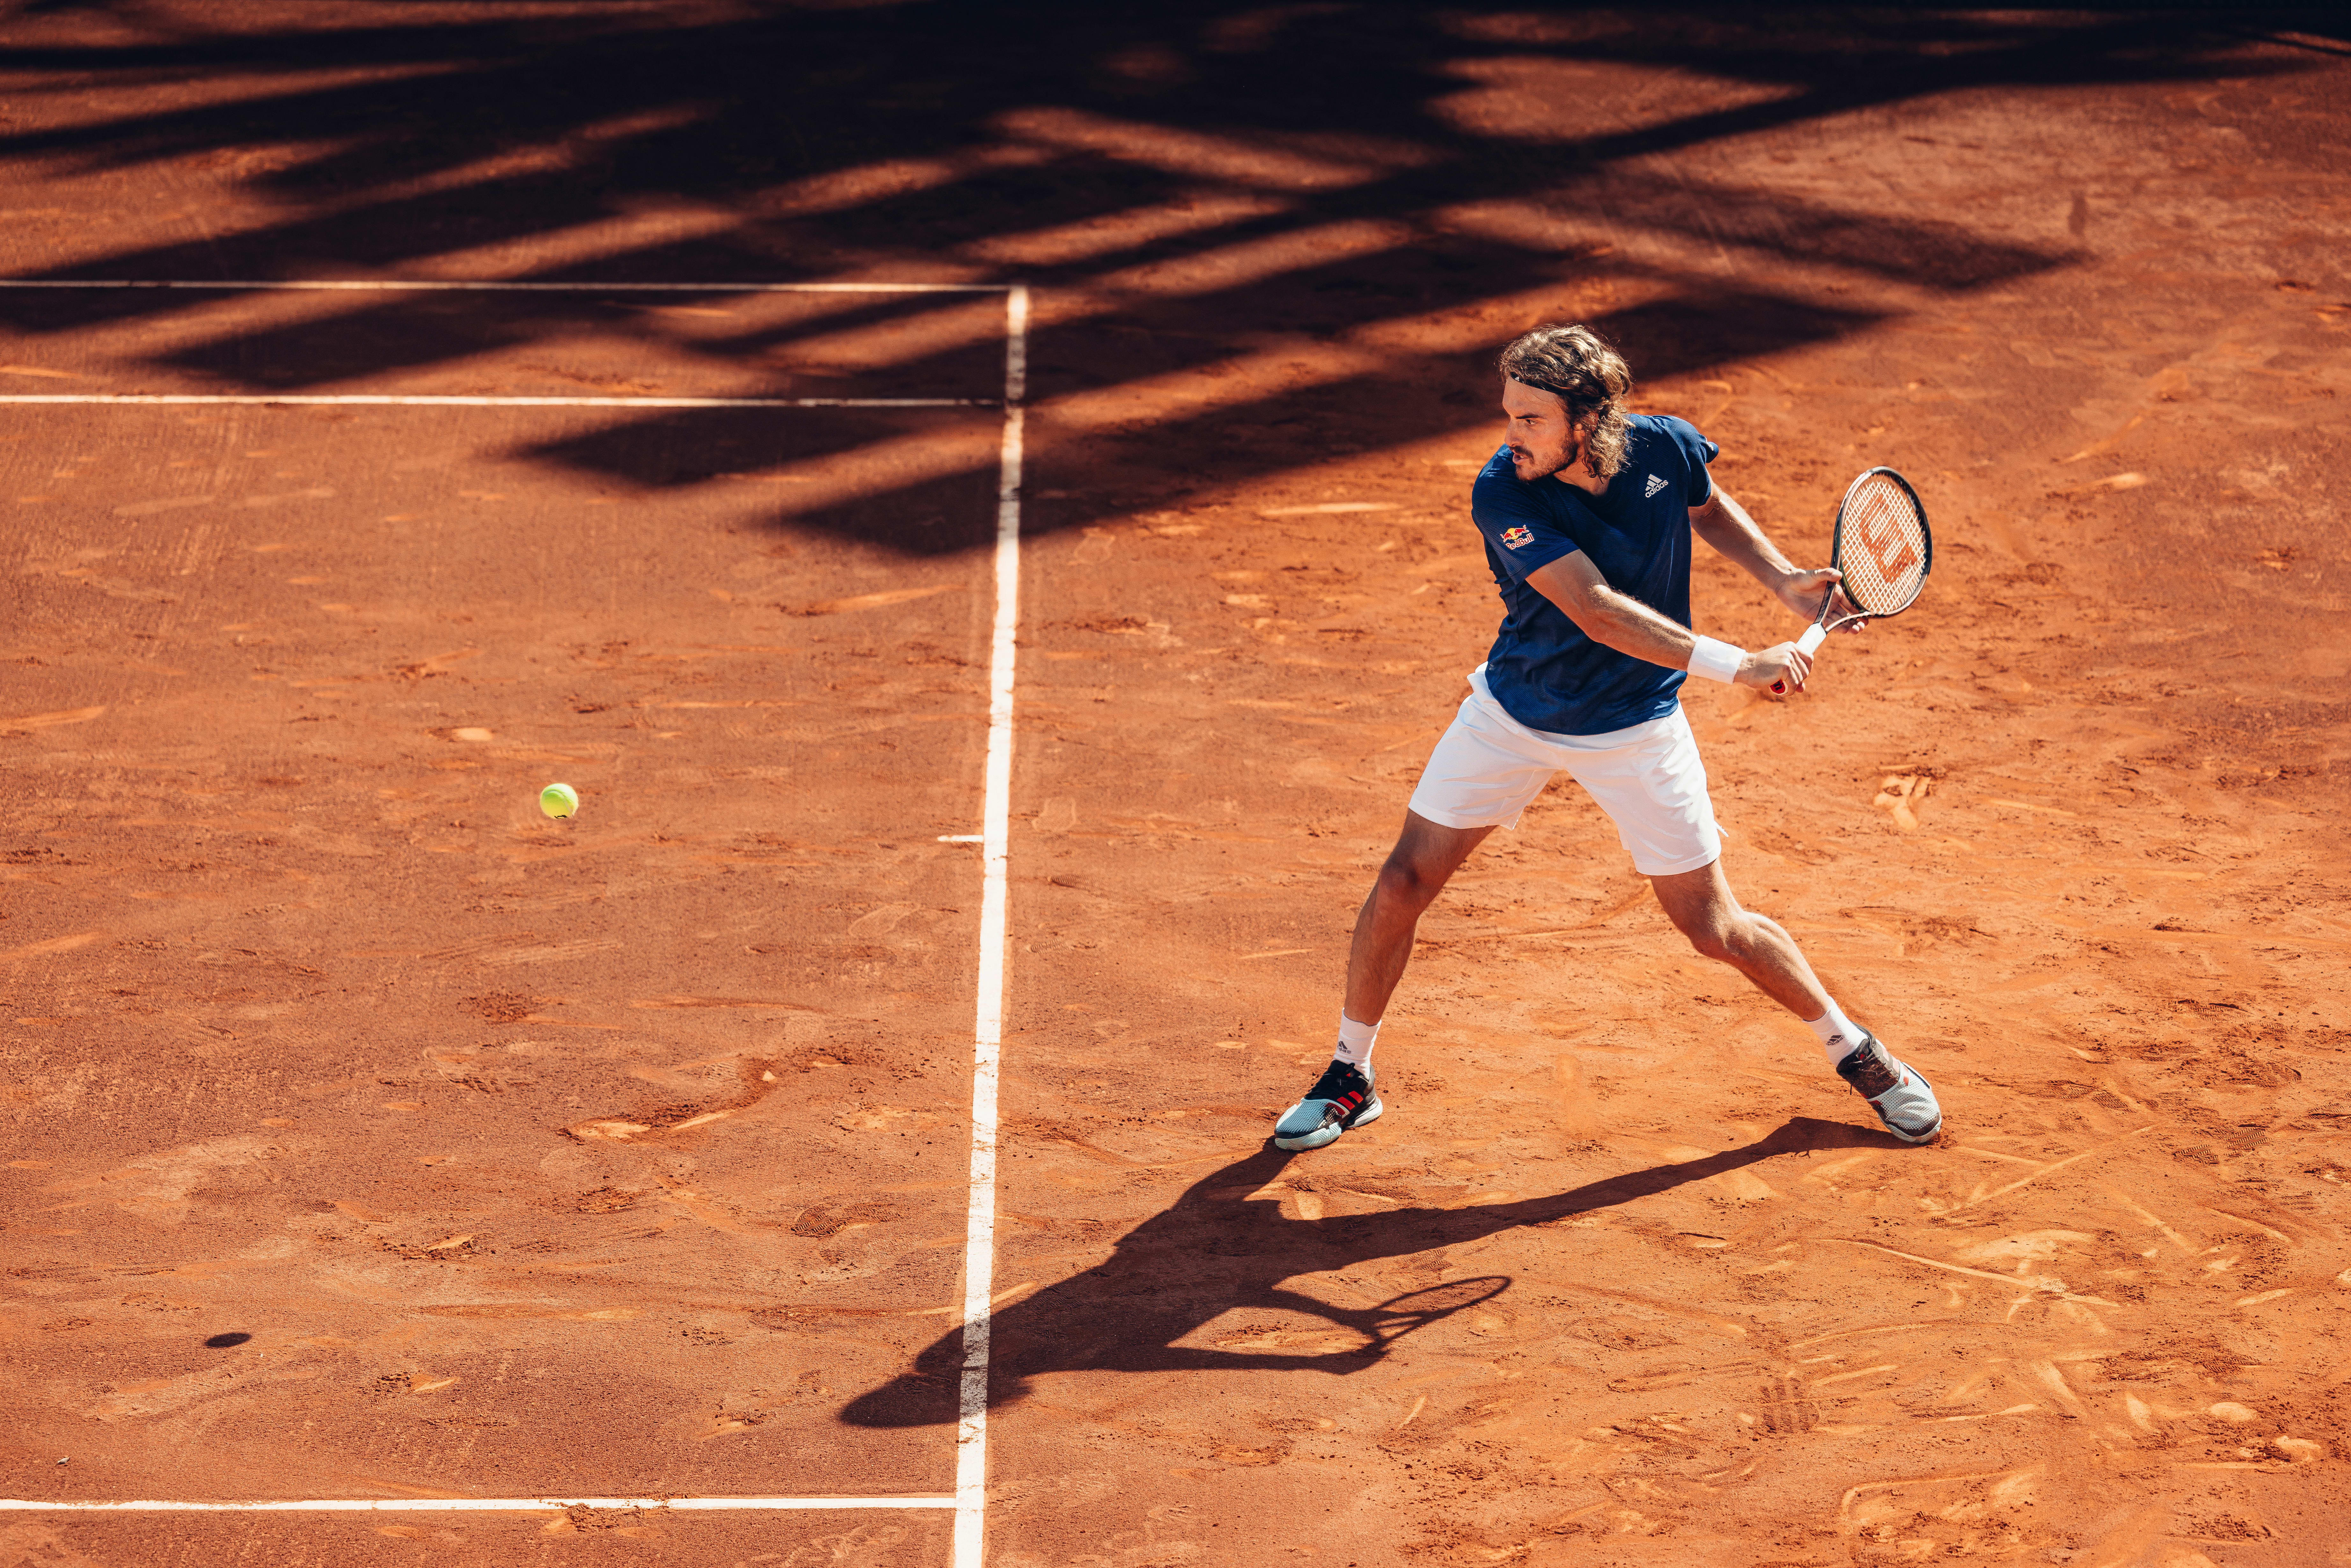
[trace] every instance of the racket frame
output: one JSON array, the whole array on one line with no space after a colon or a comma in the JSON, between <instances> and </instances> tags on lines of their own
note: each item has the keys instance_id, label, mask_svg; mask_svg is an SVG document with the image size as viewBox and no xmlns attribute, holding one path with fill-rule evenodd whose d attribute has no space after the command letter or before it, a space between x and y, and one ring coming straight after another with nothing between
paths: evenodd
<instances>
[{"instance_id":1,"label":"racket frame","mask_svg":"<svg viewBox=\"0 0 2351 1568\"><path fill-rule=\"evenodd\" d=\"M1798 638L1797 648L1808 657L1814 653L1830 632L1857 622L1890 618L1910 608L1922 594L1932 568L1933 538L1927 511L1914 486L1895 468L1880 465L1865 470L1850 483L1837 511L1832 542L1832 563L1840 572L1840 581L1830 585L1814 622ZM1869 479L1881 474L1898 485L1917 512L1924 550L1917 584L1908 599L1893 610L1876 613L1864 610L1848 597L1847 602L1855 605L1855 612L1829 622L1830 611L1843 591L1843 542L1850 507L1855 492ZM1773 692L1783 695L1785 682L1774 682Z\"/></svg>"},{"instance_id":2,"label":"racket frame","mask_svg":"<svg viewBox=\"0 0 2351 1568\"><path fill-rule=\"evenodd\" d=\"M1843 541L1852 498L1863 484L1880 474L1894 481L1908 498L1917 514L1924 549L1917 585L1905 602L1892 611L1875 612L1857 610L1855 615L1841 617L1834 625L1826 625L1828 612L1843 587L1842 581L1832 586L1823 606L1819 621L1827 632L1835 630L1854 621L1885 619L1907 610L1921 596L1933 566L1933 538L1927 511L1914 486L1895 468L1880 465L1865 471L1852 481L1840 503L1832 539L1832 564L1843 573Z\"/></svg>"}]
</instances>

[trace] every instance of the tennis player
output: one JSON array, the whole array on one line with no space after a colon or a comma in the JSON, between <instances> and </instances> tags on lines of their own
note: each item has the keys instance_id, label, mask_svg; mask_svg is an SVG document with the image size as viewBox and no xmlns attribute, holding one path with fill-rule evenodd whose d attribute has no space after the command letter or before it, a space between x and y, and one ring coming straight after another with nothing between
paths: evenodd
<instances>
[{"instance_id":1,"label":"tennis player","mask_svg":"<svg viewBox=\"0 0 2351 1568\"><path fill-rule=\"evenodd\" d=\"M1866 1099L1891 1134L1914 1145L1937 1137L1942 1115L1930 1084L1841 1010L1782 925L1741 907L1724 877L1704 768L1677 694L1689 675L1769 691L1776 680L1801 691L1812 664L1792 641L1751 653L1691 631L1689 578L1693 533L1756 578L1795 614L1810 621L1840 576L1834 569L1796 569L1708 473L1719 448L1684 420L1629 413L1630 368L1614 348L1583 326L1552 326L1524 334L1500 355L1505 443L1474 481L1471 510L1506 610L1498 637L1414 791L1402 831L1357 916L1334 1059L1303 1098L1278 1119L1274 1143L1283 1150L1316 1149L1382 1114L1371 1059L1380 1024L1408 960L1417 921L1463 861L1498 826L1511 827L1556 771L1566 770L1601 804L1669 917L1700 954L1728 964L1814 1030L1836 1072Z\"/></svg>"}]
</instances>

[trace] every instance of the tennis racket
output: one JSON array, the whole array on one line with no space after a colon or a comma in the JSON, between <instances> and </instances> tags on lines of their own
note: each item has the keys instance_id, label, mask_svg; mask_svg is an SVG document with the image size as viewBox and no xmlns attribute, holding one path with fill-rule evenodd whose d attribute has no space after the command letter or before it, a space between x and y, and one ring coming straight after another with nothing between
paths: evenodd
<instances>
[{"instance_id":1,"label":"tennis racket","mask_svg":"<svg viewBox=\"0 0 2351 1568\"><path fill-rule=\"evenodd\" d=\"M1919 597L1931 567L1931 537L1925 510L1915 490L1898 472L1882 465L1865 472L1851 484L1838 509L1831 561L1843 577L1824 597L1818 618L1797 640L1797 648L1810 657L1830 632L1858 622L1890 617L1907 609ZM1771 685L1774 695L1785 695L1785 680ZM1842 598L1847 612L1831 616Z\"/></svg>"}]
</instances>

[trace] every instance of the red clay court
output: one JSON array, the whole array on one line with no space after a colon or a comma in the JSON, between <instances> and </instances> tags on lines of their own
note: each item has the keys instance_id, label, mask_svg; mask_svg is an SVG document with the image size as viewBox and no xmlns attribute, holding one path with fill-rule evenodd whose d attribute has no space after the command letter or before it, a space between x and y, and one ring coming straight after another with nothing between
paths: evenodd
<instances>
[{"instance_id":1,"label":"red clay court","mask_svg":"<svg viewBox=\"0 0 2351 1568\"><path fill-rule=\"evenodd\" d=\"M0 4L0 861L3 1568L458 1563L1185 1568L1785 1568L1961 1560L2144 1568L2351 1564L2351 1408L2339 1343L2351 1297L2351 629L2344 576L2351 383L2351 30L2323 8L2001 10L572 0ZM1936 571L1917 609L1830 647L1798 700L1711 685L1687 694L1740 895L1792 929L1845 1006L1936 1081L1949 1120L1937 1147L1886 1137L1794 1020L1679 941L1592 802L1564 780L1478 853L1430 915L1382 1037L1383 1120L1297 1157L1267 1137L1329 1049L1353 914L1498 617L1467 486L1499 439L1492 355L1531 325L1573 319L1623 345L1645 410L1683 415L1722 444L1717 476L1798 559L1824 562L1837 496L1873 464L1907 474L1936 524ZM1802 628L1700 550L1698 629L1758 648Z\"/></svg>"}]
</instances>

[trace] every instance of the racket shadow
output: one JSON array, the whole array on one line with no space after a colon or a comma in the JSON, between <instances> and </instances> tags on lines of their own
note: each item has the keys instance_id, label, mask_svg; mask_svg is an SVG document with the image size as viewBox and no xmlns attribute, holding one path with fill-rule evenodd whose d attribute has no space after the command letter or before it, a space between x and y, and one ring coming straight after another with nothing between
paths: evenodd
<instances>
[{"instance_id":1,"label":"racket shadow","mask_svg":"<svg viewBox=\"0 0 2351 1568\"><path fill-rule=\"evenodd\" d=\"M1508 1275L1470 1277L1410 1291L1393 1298L1374 1309L1368 1327L1374 1342L1363 1351L1374 1356L1384 1353L1392 1343L1462 1311L1493 1299L1507 1290L1513 1281Z\"/></svg>"},{"instance_id":2,"label":"racket shadow","mask_svg":"<svg viewBox=\"0 0 2351 1568\"><path fill-rule=\"evenodd\" d=\"M1703 1157L1630 1171L1552 1195L1464 1208L1408 1206L1384 1212L1308 1219L1283 1217L1278 1196L1259 1195L1298 1157L1267 1146L1195 1182L1174 1204L1129 1230L1104 1262L1003 1307L993 1316L990 1405L1018 1402L1039 1376L1062 1372L1306 1371L1345 1376L1374 1365L1405 1337L1507 1291L1514 1281L1504 1274L1448 1281L1356 1310L1286 1288L1290 1279L1439 1249L1625 1204L1785 1155L1892 1144L1886 1134L1844 1124L1797 1116L1754 1142ZM956 1327L919 1353L911 1369L848 1402L839 1418L857 1427L900 1427L953 1424L964 1354L962 1330ZM1181 1343L1220 1316L1246 1311L1293 1313L1322 1321L1311 1329L1243 1330L1217 1346Z\"/></svg>"}]
</instances>

